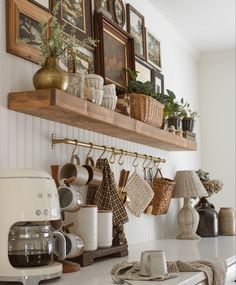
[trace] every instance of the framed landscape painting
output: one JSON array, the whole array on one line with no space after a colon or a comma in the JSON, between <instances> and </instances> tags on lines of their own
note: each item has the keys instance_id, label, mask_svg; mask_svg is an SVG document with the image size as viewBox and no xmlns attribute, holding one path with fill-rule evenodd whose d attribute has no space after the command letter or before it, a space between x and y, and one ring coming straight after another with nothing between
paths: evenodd
<instances>
[{"instance_id":1,"label":"framed landscape painting","mask_svg":"<svg viewBox=\"0 0 236 285\"><path fill-rule=\"evenodd\" d=\"M148 31L147 32L147 61L159 70L161 71L162 66L161 65L161 51L160 40L156 38L153 34Z\"/></svg>"},{"instance_id":2,"label":"framed landscape painting","mask_svg":"<svg viewBox=\"0 0 236 285\"><path fill-rule=\"evenodd\" d=\"M57 17L61 23L66 25L65 27L65 31L69 34L71 33L71 29L75 29L75 34L77 39L79 40L83 40L89 37L92 37L93 34L92 29L92 5L91 0L60 0L61 3L59 11L57 15ZM58 1L59 0L52 0L52 10L54 6Z\"/></svg>"},{"instance_id":3,"label":"framed landscape painting","mask_svg":"<svg viewBox=\"0 0 236 285\"><path fill-rule=\"evenodd\" d=\"M41 21L48 22L51 16L51 14L47 12L38 6L34 4L27 0L8 0L6 9L7 13L7 31L6 35L7 41L7 52L8 52L36 63L39 63L40 59L40 29L39 24Z\"/></svg>"},{"instance_id":4,"label":"framed landscape painting","mask_svg":"<svg viewBox=\"0 0 236 285\"><path fill-rule=\"evenodd\" d=\"M116 85L117 89L122 91L126 90L129 81L129 77L125 69L129 68L133 70L135 68L134 63L134 47L133 38L127 33L101 14L95 12L95 38L99 40L97 47L95 50L95 72L100 75L104 77L106 84L113 83Z\"/></svg>"},{"instance_id":5,"label":"framed landscape painting","mask_svg":"<svg viewBox=\"0 0 236 285\"><path fill-rule=\"evenodd\" d=\"M49 12L51 11L51 0L28 0L31 2L43 9Z\"/></svg>"},{"instance_id":6,"label":"framed landscape painting","mask_svg":"<svg viewBox=\"0 0 236 285\"><path fill-rule=\"evenodd\" d=\"M129 4L126 5L127 9L127 31L134 37L134 41L135 55L139 57L144 60L146 60L146 40L145 23L144 16L139 13L136 9Z\"/></svg>"},{"instance_id":7,"label":"framed landscape painting","mask_svg":"<svg viewBox=\"0 0 236 285\"><path fill-rule=\"evenodd\" d=\"M150 81L154 82L155 90L155 91L159 93L164 94L164 75L159 72L158 70L154 69L153 68L151 74L151 78L152 80Z\"/></svg>"}]
</instances>

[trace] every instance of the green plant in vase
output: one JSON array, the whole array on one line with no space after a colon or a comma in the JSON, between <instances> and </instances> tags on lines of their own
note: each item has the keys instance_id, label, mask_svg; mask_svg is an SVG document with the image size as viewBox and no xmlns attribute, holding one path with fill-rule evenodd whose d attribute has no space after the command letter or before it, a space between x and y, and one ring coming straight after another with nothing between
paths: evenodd
<instances>
[{"instance_id":1,"label":"green plant in vase","mask_svg":"<svg viewBox=\"0 0 236 285\"><path fill-rule=\"evenodd\" d=\"M190 104L188 103L184 103L186 104L186 108L184 110L184 115L182 119L182 128L184 131L188 131L193 132L195 123L195 118L199 117L198 116L198 113L196 111L192 111L190 108Z\"/></svg>"},{"instance_id":2,"label":"green plant in vase","mask_svg":"<svg viewBox=\"0 0 236 285\"><path fill-rule=\"evenodd\" d=\"M40 23L40 40L41 60L42 66L35 74L33 78L33 84L36 89L55 88L63 90L66 90L68 86L69 80L67 75L59 66L58 60L60 55L61 55L68 49L73 48L76 44L76 39L74 34L75 30L73 28L71 31L71 35L67 36L64 32L65 25L61 25L58 21L56 16L60 7L61 3L59 0L54 7L52 12L52 16L49 21L49 23Z\"/></svg>"}]
</instances>

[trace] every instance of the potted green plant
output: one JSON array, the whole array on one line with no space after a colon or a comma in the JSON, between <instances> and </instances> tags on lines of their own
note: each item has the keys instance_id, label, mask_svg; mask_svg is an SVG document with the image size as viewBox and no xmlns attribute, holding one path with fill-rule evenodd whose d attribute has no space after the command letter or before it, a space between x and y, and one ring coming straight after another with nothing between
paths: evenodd
<instances>
[{"instance_id":1,"label":"potted green plant","mask_svg":"<svg viewBox=\"0 0 236 285\"><path fill-rule=\"evenodd\" d=\"M138 81L137 78L138 72L134 70L127 68L126 70L129 74L131 78L129 82L128 89L130 100L130 115L131 117L159 128L162 126L163 119L164 105L157 100L156 99L156 94L153 82L148 81L144 82Z\"/></svg>"},{"instance_id":2,"label":"potted green plant","mask_svg":"<svg viewBox=\"0 0 236 285\"><path fill-rule=\"evenodd\" d=\"M195 118L198 117L198 113L196 111L192 111L189 107L190 107L190 104L187 104L187 109L185 111L184 118L183 116L182 123L182 127L183 131L188 131L193 132L195 124Z\"/></svg>"},{"instance_id":3,"label":"potted green plant","mask_svg":"<svg viewBox=\"0 0 236 285\"><path fill-rule=\"evenodd\" d=\"M76 41L73 28L71 31L71 36L65 36L64 29L65 25L61 25L58 21L56 16L61 4L60 0L54 7L52 12L52 16L49 21L49 23L44 22L40 23L40 36L41 44L40 42L41 57L42 67L34 74L33 78L33 82L35 89L55 88L63 90L67 89L69 83L69 79L67 75L59 66L58 60L59 56L63 54L66 50L75 46Z\"/></svg>"}]
</instances>

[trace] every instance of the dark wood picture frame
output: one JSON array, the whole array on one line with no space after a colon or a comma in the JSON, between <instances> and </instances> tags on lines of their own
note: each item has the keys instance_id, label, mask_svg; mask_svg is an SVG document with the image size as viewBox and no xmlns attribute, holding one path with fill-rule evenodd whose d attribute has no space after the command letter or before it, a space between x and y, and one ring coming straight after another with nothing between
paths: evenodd
<instances>
[{"instance_id":1,"label":"dark wood picture frame","mask_svg":"<svg viewBox=\"0 0 236 285\"><path fill-rule=\"evenodd\" d=\"M95 50L95 73L96 73L104 77L106 84L112 83L116 84L117 89L124 92L128 86L129 78L128 73L124 71L126 67L134 70L135 66L134 47L134 43L133 39L130 34L123 30L102 14L95 12L94 17L95 34L95 38L99 40L99 42Z\"/></svg>"},{"instance_id":2,"label":"dark wood picture frame","mask_svg":"<svg viewBox=\"0 0 236 285\"><path fill-rule=\"evenodd\" d=\"M61 0L61 6L58 13L57 17L60 23L65 24L66 24L65 28L65 32L69 34L71 33L71 28L75 28L76 32L75 33L76 38L81 41L89 37L93 37L93 33L92 12L92 4L91 0L77 0L79 5L80 3L81 5L81 15L78 14L80 10L76 7L72 7L73 3L69 2L72 5L71 7L66 6L68 2L63 2L67 0ZM57 0L51 0L51 9L53 9L54 5L59 1ZM72 16L75 12L77 13L76 18ZM72 21L77 21L74 25ZM65 6L67 9L67 11L65 10ZM68 11L71 11L71 13L69 12Z\"/></svg>"},{"instance_id":3,"label":"dark wood picture frame","mask_svg":"<svg viewBox=\"0 0 236 285\"><path fill-rule=\"evenodd\" d=\"M136 57L135 60L135 70L138 71L137 81L138 80L142 82L148 81L152 81L152 74L153 68L147 63L140 59L141 58Z\"/></svg>"},{"instance_id":4,"label":"dark wood picture frame","mask_svg":"<svg viewBox=\"0 0 236 285\"><path fill-rule=\"evenodd\" d=\"M134 43L135 55L139 57L144 60L146 60L147 56L146 45L146 36L145 23L145 19L143 15L137 11L134 7L129 4L126 4L127 16L127 30L134 38ZM139 24L141 21L141 31L136 31L140 28L138 27L133 27ZM137 21L136 25L134 25L135 16Z\"/></svg>"},{"instance_id":5,"label":"dark wood picture frame","mask_svg":"<svg viewBox=\"0 0 236 285\"><path fill-rule=\"evenodd\" d=\"M15 55L36 63L39 63L40 59L39 36L39 24L41 20L48 22L51 16L51 14L42 9L38 6L33 4L27 0L6 0L6 19L7 23L6 42L6 51Z\"/></svg>"},{"instance_id":6,"label":"dark wood picture frame","mask_svg":"<svg viewBox=\"0 0 236 285\"><path fill-rule=\"evenodd\" d=\"M151 76L151 81L154 82L155 87L155 91L159 93L164 94L164 75L161 73L156 69L152 69ZM160 86L159 89L158 91L158 86Z\"/></svg>"},{"instance_id":7,"label":"dark wood picture frame","mask_svg":"<svg viewBox=\"0 0 236 285\"><path fill-rule=\"evenodd\" d=\"M48 4L48 7L47 7L39 2L38 0L28 0L31 2L41 8L47 11L47 12L51 12L51 0L46 0Z\"/></svg>"},{"instance_id":8,"label":"dark wood picture frame","mask_svg":"<svg viewBox=\"0 0 236 285\"><path fill-rule=\"evenodd\" d=\"M160 72L162 68L161 55L161 44L159 39L148 30L146 32L146 37L147 55L147 62L154 66L156 68L157 68Z\"/></svg>"}]
</instances>

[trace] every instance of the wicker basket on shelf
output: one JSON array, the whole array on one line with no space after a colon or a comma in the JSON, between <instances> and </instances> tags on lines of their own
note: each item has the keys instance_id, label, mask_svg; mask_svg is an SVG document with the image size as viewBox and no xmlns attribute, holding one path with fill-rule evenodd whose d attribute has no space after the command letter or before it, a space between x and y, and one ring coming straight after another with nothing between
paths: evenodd
<instances>
[{"instance_id":1,"label":"wicker basket on shelf","mask_svg":"<svg viewBox=\"0 0 236 285\"><path fill-rule=\"evenodd\" d=\"M162 126L163 118L164 105L159 102L155 99L149 96L141 94L134 93L130 93L130 117L141 121L159 128Z\"/></svg>"}]
</instances>

